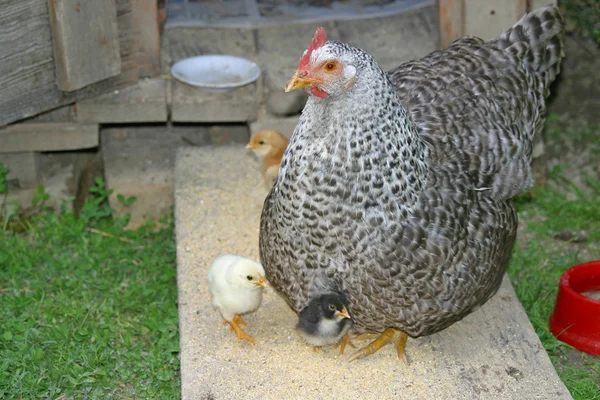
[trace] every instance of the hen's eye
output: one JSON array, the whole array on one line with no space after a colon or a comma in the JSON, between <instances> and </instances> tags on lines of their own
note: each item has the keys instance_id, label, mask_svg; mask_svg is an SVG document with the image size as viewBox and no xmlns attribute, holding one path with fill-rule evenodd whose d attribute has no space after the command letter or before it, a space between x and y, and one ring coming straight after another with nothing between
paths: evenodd
<instances>
[{"instance_id":1,"label":"hen's eye","mask_svg":"<svg viewBox=\"0 0 600 400\"><path fill-rule=\"evenodd\" d=\"M333 310L337 309L336 308L334 304L330 304L329 307L329 309L333 311Z\"/></svg>"},{"instance_id":2,"label":"hen's eye","mask_svg":"<svg viewBox=\"0 0 600 400\"><path fill-rule=\"evenodd\" d=\"M260 145L264 145L266 143L262 140L260 141L259 142Z\"/></svg>"},{"instance_id":3,"label":"hen's eye","mask_svg":"<svg viewBox=\"0 0 600 400\"><path fill-rule=\"evenodd\" d=\"M251 275L247 275L247 277L246 278L250 281L252 281L253 277Z\"/></svg>"},{"instance_id":4,"label":"hen's eye","mask_svg":"<svg viewBox=\"0 0 600 400\"><path fill-rule=\"evenodd\" d=\"M324 67L326 71L330 72L336 69L336 63L334 62L327 62Z\"/></svg>"}]
</instances>

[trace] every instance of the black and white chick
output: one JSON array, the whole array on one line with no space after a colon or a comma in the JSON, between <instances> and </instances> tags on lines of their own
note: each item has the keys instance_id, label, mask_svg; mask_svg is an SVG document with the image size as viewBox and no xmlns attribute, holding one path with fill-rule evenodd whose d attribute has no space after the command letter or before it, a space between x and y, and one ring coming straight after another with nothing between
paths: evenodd
<instances>
[{"instance_id":1,"label":"black and white chick","mask_svg":"<svg viewBox=\"0 0 600 400\"><path fill-rule=\"evenodd\" d=\"M312 299L304 309L299 313L299 321L297 325L297 330L300 335L305 341L314 346L313 350L320 346L341 344L340 354L343 354L345 347L349 342L348 332L354 324L353 320L348 308L348 301L345 295L335 292L320 295Z\"/></svg>"}]
</instances>

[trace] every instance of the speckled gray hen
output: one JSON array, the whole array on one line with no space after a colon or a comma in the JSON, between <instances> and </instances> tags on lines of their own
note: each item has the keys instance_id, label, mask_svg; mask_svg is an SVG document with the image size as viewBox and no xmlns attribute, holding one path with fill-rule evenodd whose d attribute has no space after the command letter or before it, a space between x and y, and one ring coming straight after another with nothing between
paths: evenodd
<instances>
[{"instance_id":1,"label":"speckled gray hen","mask_svg":"<svg viewBox=\"0 0 600 400\"><path fill-rule=\"evenodd\" d=\"M326 40L323 29L318 30L287 89L304 87L310 95L283 159L277 182L265 201L261 219L260 256L269 281L297 313L314 297L329 291L341 291L348 296L357 332L385 332L388 328L414 337L432 334L450 326L487 301L499 288L515 238L518 219L510 198L532 187L531 157L533 136L540 133L544 123L549 86L558 74L563 53L563 23L557 8L547 7L524 16L517 24L489 43L474 37L460 38L447 48L384 73L370 54L345 44ZM380 345L363 352L357 359L378 349Z\"/></svg>"}]
</instances>

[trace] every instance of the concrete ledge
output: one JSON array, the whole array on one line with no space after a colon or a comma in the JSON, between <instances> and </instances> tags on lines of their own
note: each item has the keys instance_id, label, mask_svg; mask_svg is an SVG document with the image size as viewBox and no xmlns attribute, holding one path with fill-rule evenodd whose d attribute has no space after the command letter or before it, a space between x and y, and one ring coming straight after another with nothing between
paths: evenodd
<instances>
[{"instance_id":1,"label":"concrete ledge","mask_svg":"<svg viewBox=\"0 0 600 400\"><path fill-rule=\"evenodd\" d=\"M244 122L256 119L257 114L260 102L259 89L257 84L250 84L230 92L222 93L214 93L203 91L201 89L176 81L172 84L172 99L171 120L174 122Z\"/></svg>"},{"instance_id":2,"label":"concrete ledge","mask_svg":"<svg viewBox=\"0 0 600 400\"><path fill-rule=\"evenodd\" d=\"M168 120L167 112L166 91L164 79L157 78L155 79L141 80L134 85L99 96L95 98L85 100L77 103L78 120L84 122L116 123L163 122Z\"/></svg>"},{"instance_id":3,"label":"concrete ledge","mask_svg":"<svg viewBox=\"0 0 600 400\"><path fill-rule=\"evenodd\" d=\"M572 399L558 376L532 327L507 278L496 296L479 310L448 329L432 336L409 340L407 347L410 366L399 365L393 346L387 346L371 357L350 364L332 348L316 353L298 337L294 330L297 317L274 292L266 292L262 308L247 317L247 332L258 340L257 346L239 342L221 323L221 317L211 307L205 276L212 259L222 253L237 253L257 260L260 213L266 192L262 185L257 161L240 146L179 149L176 160L175 191L182 387L182 399L305 399L318 398L369 399L392 398L423 399Z\"/></svg>"},{"instance_id":4,"label":"concrete ledge","mask_svg":"<svg viewBox=\"0 0 600 400\"><path fill-rule=\"evenodd\" d=\"M251 135L255 133L262 130L266 130L270 129L279 131L289 138L291 137L298 122L300 116L292 116L294 117L276 118L270 118L260 119L251 123L250 128Z\"/></svg>"},{"instance_id":5,"label":"concrete ledge","mask_svg":"<svg viewBox=\"0 0 600 400\"><path fill-rule=\"evenodd\" d=\"M0 129L0 153L24 152L33 151L54 151L84 149L97 147L99 143L99 126L96 124L88 124L70 123L27 123L11 125L3 129Z\"/></svg>"}]
</instances>

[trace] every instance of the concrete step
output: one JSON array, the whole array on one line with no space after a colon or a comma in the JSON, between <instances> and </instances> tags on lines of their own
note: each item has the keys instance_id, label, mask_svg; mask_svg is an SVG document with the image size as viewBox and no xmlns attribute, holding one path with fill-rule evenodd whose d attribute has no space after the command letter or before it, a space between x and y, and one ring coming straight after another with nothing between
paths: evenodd
<instances>
[{"instance_id":1,"label":"concrete step","mask_svg":"<svg viewBox=\"0 0 600 400\"><path fill-rule=\"evenodd\" d=\"M206 278L210 262L221 253L234 253L258 260L259 219L266 191L263 187L257 161L240 146L229 146L179 149L176 160L175 193L182 388L182 399L309 399L314 398L367 399L390 398L427 399L571 399L569 392L559 378L531 325L507 277L497 295L481 308L460 322L437 334L408 341L407 348L410 365L399 364L394 347L386 346L374 355L350 364L332 348L316 353L293 330L298 318L274 292L268 291L259 310L245 318L248 324L247 332L257 339L258 344L239 343L222 323L220 315L211 307Z\"/></svg>"},{"instance_id":2,"label":"concrete step","mask_svg":"<svg viewBox=\"0 0 600 400\"><path fill-rule=\"evenodd\" d=\"M114 191L108 201L118 217L129 213L131 217L128 228L135 229L150 219L156 221L169 212L173 204L174 171L175 157L178 148L186 145L197 146L238 143L243 146L249 139L248 127L242 124L216 125L196 125L188 124L180 125L153 125L115 126L102 129L101 136L101 145L104 171L107 187ZM125 207L118 199L118 194L127 197L136 195L137 199L132 205Z\"/></svg>"}]
</instances>

